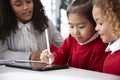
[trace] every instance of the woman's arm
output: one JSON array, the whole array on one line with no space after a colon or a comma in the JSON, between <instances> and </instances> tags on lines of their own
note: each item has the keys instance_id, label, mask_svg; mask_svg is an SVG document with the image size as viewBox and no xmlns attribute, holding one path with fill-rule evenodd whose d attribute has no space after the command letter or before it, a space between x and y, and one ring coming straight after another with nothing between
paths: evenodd
<instances>
[{"instance_id":1,"label":"woman's arm","mask_svg":"<svg viewBox=\"0 0 120 80\"><path fill-rule=\"evenodd\" d=\"M58 30L56 28L50 20L48 23L49 24L48 31L49 35L50 43L52 43L57 47L59 47L63 42L64 41L62 36Z\"/></svg>"},{"instance_id":2,"label":"woman's arm","mask_svg":"<svg viewBox=\"0 0 120 80\"><path fill-rule=\"evenodd\" d=\"M2 41L0 41L0 59L29 59L29 58L31 54L31 52L21 52L9 50L6 42L2 43Z\"/></svg>"}]
</instances>

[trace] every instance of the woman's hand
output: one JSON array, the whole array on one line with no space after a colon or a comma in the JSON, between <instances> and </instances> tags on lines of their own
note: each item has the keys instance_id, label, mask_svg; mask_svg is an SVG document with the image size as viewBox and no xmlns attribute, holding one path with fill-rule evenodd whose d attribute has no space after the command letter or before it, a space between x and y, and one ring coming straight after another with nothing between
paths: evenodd
<instances>
[{"instance_id":1,"label":"woman's hand","mask_svg":"<svg viewBox=\"0 0 120 80\"><path fill-rule=\"evenodd\" d=\"M34 51L31 53L30 60L37 60L37 61L41 59L39 58L41 54L41 52L39 51Z\"/></svg>"},{"instance_id":2,"label":"woman's hand","mask_svg":"<svg viewBox=\"0 0 120 80\"><path fill-rule=\"evenodd\" d=\"M40 56L40 60L46 63L50 64L54 62L54 57L52 53L49 54L47 49L45 50L43 50ZM51 63L50 61L51 58Z\"/></svg>"}]
</instances>

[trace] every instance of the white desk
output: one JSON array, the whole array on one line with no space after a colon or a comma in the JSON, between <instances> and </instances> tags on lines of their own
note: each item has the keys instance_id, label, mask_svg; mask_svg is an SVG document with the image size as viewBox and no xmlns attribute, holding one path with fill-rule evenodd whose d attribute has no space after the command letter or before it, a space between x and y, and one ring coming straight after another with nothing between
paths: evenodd
<instances>
[{"instance_id":1,"label":"white desk","mask_svg":"<svg viewBox=\"0 0 120 80\"><path fill-rule=\"evenodd\" d=\"M2 67L0 64L0 80L120 80L120 77L118 76L117 76L106 74L101 73L97 72L90 71L74 68L64 69L60 70L46 71L40 72L42 71L35 71L22 69L7 67L2 65Z\"/></svg>"}]
</instances>

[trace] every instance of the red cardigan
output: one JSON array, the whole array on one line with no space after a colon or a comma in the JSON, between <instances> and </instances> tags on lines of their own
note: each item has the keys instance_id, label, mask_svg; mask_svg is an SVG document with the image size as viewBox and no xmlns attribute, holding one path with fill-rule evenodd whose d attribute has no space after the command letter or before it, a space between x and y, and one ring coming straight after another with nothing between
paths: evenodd
<instances>
[{"instance_id":1,"label":"red cardigan","mask_svg":"<svg viewBox=\"0 0 120 80\"><path fill-rule=\"evenodd\" d=\"M79 68L90 70L97 71L102 71L103 63L105 58L107 54L106 52L105 54L105 49L107 46L107 44L104 44L99 37L93 41L87 44L83 45L78 44L78 43L70 34L69 37L65 39L64 43L62 45L59 49L54 52L53 52L55 59L54 63L57 64L63 65L65 64L69 64L69 66Z\"/></svg>"},{"instance_id":2,"label":"red cardigan","mask_svg":"<svg viewBox=\"0 0 120 80\"><path fill-rule=\"evenodd\" d=\"M117 51L112 54L110 52L109 55L106 57L103 68L103 72L111 74L119 75L120 77L120 50Z\"/></svg>"}]
</instances>

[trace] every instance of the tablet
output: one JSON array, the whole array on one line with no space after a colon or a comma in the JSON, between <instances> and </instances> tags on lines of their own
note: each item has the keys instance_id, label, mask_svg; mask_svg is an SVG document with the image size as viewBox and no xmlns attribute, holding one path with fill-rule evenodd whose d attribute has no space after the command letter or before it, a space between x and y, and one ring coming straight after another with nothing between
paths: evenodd
<instances>
[{"instance_id":1,"label":"tablet","mask_svg":"<svg viewBox=\"0 0 120 80\"><path fill-rule=\"evenodd\" d=\"M32 70L41 71L55 70L62 69L66 69L70 67L67 65L61 65L51 64L47 64L43 62L28 62L24 63L14 62L15 63L6 64L7 67L12 67L19 68Z\"/></svg>"}]
</instances>

